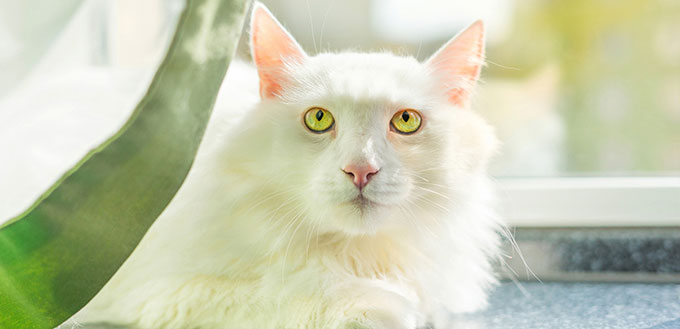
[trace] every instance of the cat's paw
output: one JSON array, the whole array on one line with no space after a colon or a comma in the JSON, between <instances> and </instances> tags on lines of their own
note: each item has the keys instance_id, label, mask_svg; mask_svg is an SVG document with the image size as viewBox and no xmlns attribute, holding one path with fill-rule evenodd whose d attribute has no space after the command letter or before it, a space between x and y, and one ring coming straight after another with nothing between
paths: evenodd
<instances>
[{"instance_id":1,"label":"cat's paw","mask_svg":"<svg viewBox=\"0 0 680 329\"><path fill-rule=\"evenodd\" d=\"M342 329L416 329L416 319L415 315L407 314L398 314L390 312L377 310L370 310L372 311L362 312L361 315L349 321Z\"/></svg>"},{"instance_id":2,"label":"cat's paw","mask_svg":"<svg viewBox=\"0 0 680 329\"><path fill-rule=\"evenodd\" d=\"M340 329L373 329L356 322L351 322L343 326L345 327Z\"/></svg>"}]
</instances>

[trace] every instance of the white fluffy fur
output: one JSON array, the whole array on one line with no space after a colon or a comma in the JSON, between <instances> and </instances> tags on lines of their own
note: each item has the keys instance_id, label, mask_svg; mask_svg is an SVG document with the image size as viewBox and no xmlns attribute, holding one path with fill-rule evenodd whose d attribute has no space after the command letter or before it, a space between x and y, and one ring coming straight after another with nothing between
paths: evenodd
<instances>
[{"instance_id":1,"label":"white fluffy fur","mask_svg":"<svg viewBox=\"0 0 680 329\"><path fill-rule=\"evenodd\" d=\"M235 63L230 67L208 130L194 166L178 195L150 230L134 253L98 296L73 319L79 322L108 322L134 325L141 329L218 328L329 328L412 329L429 322L442 327L449 313L471 311L486 305L486 292L495 282L490 263L497 252L499 222L493 211L493 194L484 169L497 144L492 131L473 111L450 105L437 72L413 59L390 54L328 53L308 58L304 63L287 65L289 79L279 99L259 100L257 72L247 64ZM361 208L351 201L359 191L340 169L347 161L370 160L381 168L364 190L365 197L374 202ZM419 133L403 136L389 131L389 119L401 108L418 109L425 119ZM334 133L312 134L302 125L301 116L311 106L323 106L336 117Z\"/></svg>"}]
</instances>

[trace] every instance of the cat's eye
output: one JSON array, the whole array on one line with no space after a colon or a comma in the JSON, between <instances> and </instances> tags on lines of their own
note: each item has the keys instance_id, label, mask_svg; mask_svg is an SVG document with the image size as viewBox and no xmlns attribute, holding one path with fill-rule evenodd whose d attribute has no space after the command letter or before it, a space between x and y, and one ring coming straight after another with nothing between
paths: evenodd
<instances>
[{"instance_id":1,"label":"cat's eye","mask_svg":"<svg viewBox=\"0 0 680 329\"><path fill-rule=\"evenodd\" d=\"M325 132L329 130L333 127L334 123L334 119L331 113L323 108L317 107L313 107L306 112L304 116L304 122L307 127L313 132L317 133L321 133Z\"/></svg>"},{"instance_id":2,"label":"cat's eye","mask_svg":"<svg viewBox=\"0 0 680 329\"><path fill-rule=\"evenodd\" d=\"M405 109L398 112L392 117L391 121L391 125L393 129L402 134L411 134L416 132L420 127L422 123L422 119L420 114L416 111L411 109Z\"/></svg>"}]
</instances>

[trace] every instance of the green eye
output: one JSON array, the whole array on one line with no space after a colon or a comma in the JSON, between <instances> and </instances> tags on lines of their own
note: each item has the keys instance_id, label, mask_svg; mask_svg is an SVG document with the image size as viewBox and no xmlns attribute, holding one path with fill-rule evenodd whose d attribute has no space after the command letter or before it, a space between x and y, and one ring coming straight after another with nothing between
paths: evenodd
<instances>
[{"instance_id":1,"label":"green eye","mask_svg":"<svg viewBox=\"0 0 680 329\"><path fill-rule=\"evenodd\" d=\"M421 116L417 111L409 109L405 109L396 113L391 120L391 124L394 129L398 132L402 134L411 134L415 132L420 128L421 124Z\"/></svg>"},{"instance_id":2,"label":"green eye","mask_svg":"<svg viewBox=\"0 0 680 329\"><path fill-rule=\"evenodd\" d=\"M332 128L334 123L334 119L331 113L323 108L317 107L313 107L306 112L304 116L304 121L306 126L312 131L316 133L322 133L327 131Z\"/></svg>"}]
</instances>

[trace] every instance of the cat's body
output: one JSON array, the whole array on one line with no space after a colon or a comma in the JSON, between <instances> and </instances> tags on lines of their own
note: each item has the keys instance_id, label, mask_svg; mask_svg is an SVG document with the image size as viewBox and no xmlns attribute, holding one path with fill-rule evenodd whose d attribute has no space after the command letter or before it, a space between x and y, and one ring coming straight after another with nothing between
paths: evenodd
<instances>
[{"instance_id":1,"label":"cat's body","mask_svg":"<svg viewBox=\"0 0 680 329\"><path fill-rule=\"evenodd\" d=\"M497 144L491 129L465 104L481 64L481 25L475 24L426 63L389 54L328 53L307 58L291 40L283 45L269 39L283 36L261 5L255 6L253 46L260 75L259 88L257 70L235 62L228 72L215 112L193 168L177 196L146 235L138 248L106 287L74 320L79 323L102 322L132 325L139 329L222 328L328 328L413 329L426 323L443 324L449 312L472 311L486 305L486 290L495 282L490 263L497 252L499 223L493 211L493 194L484 169ZM417 110L422 116L422 126L413 135L396 132L389 119L404 108ZM333 114L334 126L318 134L305 127L304 111L319 106ZM436 69L447 70L453 65L446 60L457 60L463 69L453 78L440 77ZM450 53L451 49L470 57L462 62ZM363 177L357 166L368 166L373 170ZM272 57L271 47L284 54Z\"/></svg>"}]
</instances>

